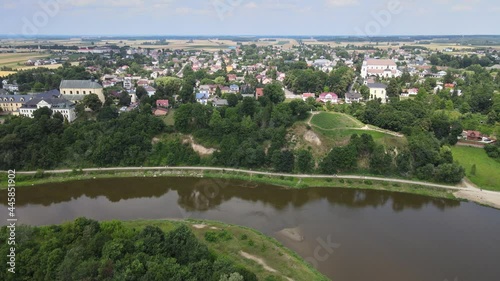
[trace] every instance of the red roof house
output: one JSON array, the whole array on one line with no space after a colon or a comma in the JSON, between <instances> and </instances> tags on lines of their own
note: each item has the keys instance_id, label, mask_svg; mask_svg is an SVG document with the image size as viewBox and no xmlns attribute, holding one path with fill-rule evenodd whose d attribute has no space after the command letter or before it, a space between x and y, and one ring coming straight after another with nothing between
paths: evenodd
<instances>
[{"instance_id":1,"label":"red roof house","mask_svg":"<svg viewBox=\"0 0 500 281\"><path fill-rule=\"evenodd\" d=\"M157 100L156 103L157 108L168 108L169 106L169 100Z\"/></svg>"},{"instance_id":2,"label":"red roof house","mask_svg":"<svg viewBox=\"0 0 500 281\"><path fill-rule=\"evenodd\" d=\"M264 96L264 89L262 88L256 88L256 99L260 99L259 98Z\"/></svg>"}]
</instances>

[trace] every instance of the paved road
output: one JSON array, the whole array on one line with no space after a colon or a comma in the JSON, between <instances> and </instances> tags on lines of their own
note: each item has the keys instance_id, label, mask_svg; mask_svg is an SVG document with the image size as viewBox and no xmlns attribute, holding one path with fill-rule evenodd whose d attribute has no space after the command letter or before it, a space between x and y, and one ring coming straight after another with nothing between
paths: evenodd
<instances>
[{"instance_id":1,"label":"paved road","mask_svg":"<svg viewBox=\"0 0 500 281\"><path fill-rule=\"evenodd\" d=\"M365 180L380 181L395 183L411 184L444 189L458 191L471 191L471 188L452 186L432 183L399 179L384 178L367 176L347 175L307 175L293 174L277 173L254 171L238 169L228 168L204 167L116 167L114 168L94 168L82 169L83 172L124 171L173 171L177 170L200 171L214 171L223 172L225 171L243 173L250 175L255 175L280 176L300 178L320 178L343 179ZM69 173L74 170L66 169L64 170L58 170L44 171L45 173L58 174ZM27 172L16 171L17 174L23 174L32 175L38 173L35 171L25 171Z\"/></svg>"}]
</instances>

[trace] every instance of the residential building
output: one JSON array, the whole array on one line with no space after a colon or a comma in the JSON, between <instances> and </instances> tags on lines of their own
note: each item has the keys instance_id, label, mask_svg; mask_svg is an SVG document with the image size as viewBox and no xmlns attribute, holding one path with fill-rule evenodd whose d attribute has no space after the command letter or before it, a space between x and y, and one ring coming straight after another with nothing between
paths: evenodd
<instances>
[{"instance_id":1,"label":"residential building","mask_svg":"<svg viewBox=\"0 0 500 281\"><path fill-rule=\"evenodd\" d=\"M144 88L147 92L149 97L153 97L151 96L155 95L156 91L156 89L151 86L147 85L149 86L145 86Z\"/></svg>"},{"instance_id":2,"label":"residential building","mask_svg":"<svg viewBox=\"0 0 500 281\"><path fill-rule=\"evenodd\" d=\"M18 92L19 90L19 89L18 85L14 83L15 84L3 84L3 89L7 90L11 92Z\"/></svg>"},{"instance_id":3,"label":"residential building","mask_svg":"<svg viewBox=\"0 0 500 281\"><path fill-rule=\"evenodd\" d=\"M129 90L133 88L134 84L133 86L132 78L128 77L126 77L125 79L124 77L123 85L124 89L125 89Z\"/></svg>"},{"instance_id":4,"label":"residential building","mask_svg":"<svg viewBox=\"0 0 500 281\"><path fill-rule=\"evenodd\" d=\"M225 99L221 99L217 98L213 100L212 103L214 107L221 107L228 106L228 101Z\"/></svg>"},{"instance_id":5,"label":"residential building","mask_svg":"<svg viewBox=\"0 0 500 281\"><path fill-rule=\"evenodd\" d=\"M370 83L367 85L370 90L370 100L380 99L382 103L387 103L388 98L387 93L387 85L380 83Z\"/></svg>"},{"instance_id":6,"label":"residential building","mask_svg":"<svg viewBox=\"0 0 500 281\"><path fill-rule=\"evenodd\" d=\"M375 76L384 77L388 78L399 77L401 74L397 67L396 63L392 60L386 59L366 59L363 63L361 70L361 75L364 79L370 76Z\"/></svg>"},{"instance_id":7,"label":"residential building","mask_svg":"<svg viewBox=\"0 0 500 281\"><path fill-rule=\"evenodd\" d=\"M332 92L330 93L323 93L319 95L318 101L325 103L329 102L333 104L337 104L338 102L338 95Z\"/></svg>"},{"instance_id":8,"label":"residential building","mask_svg":"<svg viewBox=\"0 0 500 281\"><path fill-rule=\"evenodd\" d=\"M313 93L304 93L302 96L303 101L307 101L308 98L315 98L315 94Z\"/></svg>"},{"instance_id":9,"label":"residential building","mask_svg":"<svg viewBox=\"0 0 500 281\"><path fill-rule=\"evenodd\" d=\"M478 131L465 131L462 133L462 137L464 140L473 141L482 141L483 139L483 135Z\"/></svg>"},{"instance_id":10,"label":"residential building","mask_svg":"<svg viewBox=\"0 0 500 281\"><path fill-rule=\"evenodd\" d=\"M60 86L60 91L63 97L68 100L76 103L82 101L85 96L92 94L96 94L103 104L105 102L105 98L103 92L103 87L98 83L94 81L90 80L62 80Z\"/></svg>"},{"instance_id":11,"label":"residential building","mask_svg":"<svg viewBox=\"0 0 500 281\"><path fill-rule=\"evenodd\" d=\"M362 99L363 99L361 94L357 92L349 92L345 94L345 103L350 104L354 102L358 102L358 103L362 101Z\"/></svg>"},{"instance_id":12,"label":"residential building","mask_svg":"<svg viewBox=\"0 0 500 281\"><path fill-rule=\"evenodd\" d=\"M259 98L264 96L264 88L256 88L256 99L258 100Z\"/></svg>"},{"instance_id":13,"label":"residential building","mask_svg":"<svg viewBox=\"0 0 500 281\"><path fill-rule=\"evenodd\" d=\"M157 100L156 103L156 107L159 108L168 108L169 106L169 100Z\"/></svg>"},{"instance_id":14,"label":"residential building","mask_svg":"<svg viewBox=\"0 0 500 281\"><path fill-rule=\"evenodd\" d=\"M238 85L233 84L231 85L230 86L230 91L234 93L238 93L240 89Z\"/></svg>"},{"instance_id":15,"label":"residential building","mask_svg":"<svg viewBox=\"0 0 500 281\"><path fill-rule=\"evenodd\" d=\"M54 114L58 112L62 114L62 115L68 122L72 122L76 119L75 106L76 105L57 94L59 93L57 90L44 93L37 95L32 99L26 102L19 110L20 115L25 117L34 118L33 113L37 110L44 107L50 108Z\"/></svg>"},{"instance_id":16,"label":"residential building","mask_svg":"<svg viewBox=\"0 0 500 281\"><path fill-rule=\"evenodd\" d=\"M17 115L19 114L19 108L21 108L26 102L31 100L34 96L32 95L0 95L0 108L1 108L3 112L10 114Z\"/></svg>"},{"instance_id":17,"label":"residential building","mask_svg":"<svg viewBox=\"0 0 500 281\"><path fill-rule=\"evenodd\" d=\"M197 93L196 96L196 101L201 104L203 105L207 105L209 97L209 95L205 93Z\"/></svg>"}]
</instances>

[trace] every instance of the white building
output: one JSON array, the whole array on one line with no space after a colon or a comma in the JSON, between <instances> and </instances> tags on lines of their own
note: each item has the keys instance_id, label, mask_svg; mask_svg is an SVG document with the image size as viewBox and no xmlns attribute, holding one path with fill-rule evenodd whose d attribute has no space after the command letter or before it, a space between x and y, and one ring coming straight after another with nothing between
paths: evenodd
<instances>
[{"instance_id":1,"label":"white building","mask_svg":"<svg viewBox=\"0 0 500 281\"><path fill-rule=\"evenodd\" d=\"M397 77L401 76L401 74L397 67L396 63L392 60L386 59L366 59L363 63L361 70L361 75L364 79L370 76L376 76L390 78Z\"/></svg>"},{"instance_id":2,"label":"white building","mask_svg":"<svg viewBox=\"0 0 500 281\"><path fill-rule=\"evenodd\" d=\"M123 87L128 90L132 89L133 85L132 79L130 77L126 77L123 82Z\"/></svg>"},{"instance_id":3,"label":"white building","mask_svg":"<svg viewBox=\"0 0 500 281\"><path fill-rule=\"evenodd\" d=\"M36 97L29 101L24 104L19 110L20 115L25 117L34 118L34 112L39 109L46 107L52 110L53 114L59 112L68 122L72 122L76 119L76 115L75 108L73 103L59 96L54 95L54 92L49 92L37 95Z\"/></svg>"},{"instance_id":4,"label":"white building","mask_svg":"<svg viewBox=\"0 0 500 281\"><path fill-rule=\"evenodd\" d=\"M368 85L367 85L370 90L370 100L373 100L380 99L382 103L387 103L388 98L387 93L387 85L380 83L368 83Z\"/></svg>"}]
</instances>

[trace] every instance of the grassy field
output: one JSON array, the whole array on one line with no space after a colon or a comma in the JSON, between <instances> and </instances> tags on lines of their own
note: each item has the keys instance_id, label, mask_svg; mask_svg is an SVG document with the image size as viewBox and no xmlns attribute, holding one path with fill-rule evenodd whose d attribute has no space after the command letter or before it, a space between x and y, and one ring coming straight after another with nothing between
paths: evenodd
<instances>
[{"instance_id":1,"label":"grassy field","mask_svg":"<svg viewBox=\"0 0 500 281\"><path fill-rule=\"evenodd\" d=\"M390 135L382 132L366 130L356 129L349 129L329 130L325 130L317 128L313 130L337 144L343 144L347 143L352 135L355 134L361 135L362 134L367 134L372 136L375 142L383 145L387 147L399 147L407 142L405 139Z\"/></svg>"},{"instance_id":2,"label":"grassy field","mask_svg":"<svg viewBox=\"0 0 500 281\"><path fill-rule=\"evenodd\" d=\"M368 126L374 130L368 130L362 129L366 126L361 122L344 114L338 113L330 113L322 112L311 119L312 130L319 136L322 136L325 145L329 147L337 145L346 145L353 134L370 134L376 142L387 147L400 147L406 144L406 139L382 132L376 127Z\"/></svg>"},{"instance_id":3,"label":"grassy field","mask_svg":"<svg viewBox=\"0 0 500 281\"><path fill-rule=\"evenodd\" d=\"M452 148L454 159L460 163L466 170L467 177L475 184L484 189L500 191L500 162L488 157L484 149L469 147L457 147ZM476 165L476 175L471 175L471 169L474 164Z\"/></svg>"},{"instance_id":4,"label":"grassy field","mask_svg":"<svg viewBox=\"0 0 500 281\"><path fill-rule=\"evenodd\" d=\"M278 241L252 229L210 221L200 221L196 220L180 221L161 221L138 221L124 222L125 226L141 229L149 225L157 226L166 232L172 231L181 224L185 224L190 227L198 239L207 245L211 251L213 251L219 255L224 256L248 269L256 274L259 280L286 280L286 277L296 280L329 280L309 265L301 258L297 254L281 245ZM242 251L262 260L269 267L276 270L276 273L265 270L263 266L252 260L243 257L240 253ZM215 234L224 233L227 238L212 242L206 241L205 236L206 232L211 232Z\"/></svg>"},{"instance_id":5,"label":"grassy field","mask_svg":"<svg viewBox=\"0 0 500 281\"><path fill-rule=\"evenodd\" d=\"M174 109L170 109L168 115L160 117L160 118L164 123L165 125L169 126L173 126L175 125L174 114L175 116L175 111Z\"/></svg>"},{"instance_id":6,"label":"grassy field","mask_svg":"<svg viewBox=\"0 0 500 281\"><path fill-rule=\"evenodd\" d=\"M331 113L323 112L316 115L311 119L311 124L321 129L327 129L325 130L334 129L363 128L362 123L353 119L349 118L342 114L336 113Z\"/></svg>"}]
</instances>

